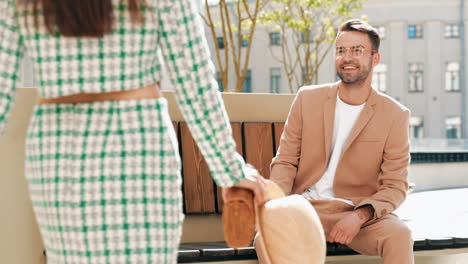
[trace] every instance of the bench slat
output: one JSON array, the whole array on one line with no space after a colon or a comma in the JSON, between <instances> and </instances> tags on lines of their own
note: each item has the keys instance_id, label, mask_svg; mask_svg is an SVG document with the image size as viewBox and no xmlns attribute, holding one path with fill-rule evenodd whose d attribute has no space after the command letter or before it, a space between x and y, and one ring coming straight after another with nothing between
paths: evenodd
<instances>
[{"instance_id":1,"label":"bench slat","mask_svg":"<svg viewBox=\"0 0 468 264\"><path fill-rule=\"evenodd\" d=\"M454 245L458 247L468 247L468 237L464 238L460 237L461 238L455 237L454 240Z\"/></svg>"},{"instance_id":2,"label":"bench slat","mask_svg":"<svg viewBox=\"0 0 468 264\"><path fill-rule=\"evenodd\" d=\"M341 244L337 243L331 243L327 242L327 254L328 256L345 255L354 255L358 254L358 253L350 248L346 245Z\"/></svg>"},{"instance_id":3,"label":"bench slat","mask_svg":"<svg viewBox=\"0 0 468 264\"><path fill-rule=\"evenodd\" d=\"M191 262L205 261L224 260L255 259L257 259L254 247L253 246L237 249L236 250L228 247L224 242L201 242L199 243L194 243L182 244L180 248L188 248L198 250L202 252L200 256L194 256ZM429 238L414 238L414 251L420 251L438 249L449 249L454 248L467 247L468 243L468 238L431 237ZM347 246L337 243L327 243L327 256L354 255L359 254Z\"/></svg>"},{"instance_id":4,"label":"bench slat","mask_svg":"<svg viewBox=\"0 0 468 264\"><path fill-rule=\"evenodd\" d=\"M424 238L414 238L413 237L414 243L413 249L416 250L425 250L423 249L427 248L427 240Z\"/></svg>"},{"instance_id":5,"label":"bench slat","mask_svg":"<svg viewBox=\"0 0 468 264\"><path fill-rule=\"evenodd\" d=\"M279 147L280 143L280 139L282 134L284 130L285 123L274 123L274 127L275 147L274 146L275 153L275 155Z\"/></svg>"},{"instance_id":6,"label":"bench slat","mask_svg":"<svg viewBox=\"0 0 468 264\"><path fill-rule=\"evenodd\" d=\"M273 145L273 132L272 123L259 123L243 122L243 134L244 138L245 156L246 161L254 166L264 178L269 178L270 174L270 164L273 157L274 146Z\"/></svg>"},{"instance_id":7,"label":"bench slat","mask_svg":"<svg viewBox=\"0 0 468 264\"><path fill-rule=\"evenodd\" d=\"M430 238L425 238L427 239L427 243L430 248L435 249L449 248L453 247L454 243L454 239L451 237L428 237Z\"/></svg>"},{"instance_id":8,"label":"bench slat","mask_svg":"<svg viewBox=\"0 0 468 264\"><path fill-rule=\"evenodd\" d=\"M198 250L201 252L201 258L220 258L231 257L236 255L236 250L227 246L224 242L201 242L197 243L183 243L181 246L185 248L193 249Z\"/></svg>"},{"instance_id":9,"label":"bench slat","mask_svg":"<svg viewBox=\"0 0 468 264\"><path fill-rule=\"evenodd\" d=\"M257 258L256 257L256 255L255 248L252 246L248 246L250 247L244 247L235 249L238 256L253 257Z\"/></svg>"},{"instance_id":10,"label":"bench slat","mask_svg":"<svg viewBox=\"0 0 468 264\"><path fill-rule=\"evenodd\" d=\"M215 191L213 182L207 165L192 136L189 131L188 126L184 121L179 124L180 128L180 142L182 146L182 151L183 171L185 208L186 214L195 213L215 213Z\"/></svg>"},{"instance_id":11,"label":"bench slat","mask_svg":"<svg viewBox=\"0 0 468 264\"><path fill-rule=\"evenodd\" d=\"M196 249L181 247L179 247L178 252L178 263L183 263L192 262L197 259L199 259L201 254L200 251L201 250Z\"/></svg>"}]
</instances>

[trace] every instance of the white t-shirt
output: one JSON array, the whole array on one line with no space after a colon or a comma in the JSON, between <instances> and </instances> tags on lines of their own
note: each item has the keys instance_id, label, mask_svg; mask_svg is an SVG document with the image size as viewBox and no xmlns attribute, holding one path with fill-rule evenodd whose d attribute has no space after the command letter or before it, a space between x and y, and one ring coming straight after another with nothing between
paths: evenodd
<instances>
[{"instance_id":1,"label":"white t-shirt","mask_svg":"<svg viewBox=\"0 0 468 264\"><path fill-rule=\"evenodd\" d=\"M344 147L353 127L366 103L356 106L347 104L340 99L339 95L337 95L337 101L335 109L335 114L333 134L331 149L331 156L329 160L328 166L324 174L320 180L305 191L302 196L309 200L339 200L354 206L353 201L336 198L333 191L333 183L337 166L341 156Z\"/></svg>"}]
</instances>

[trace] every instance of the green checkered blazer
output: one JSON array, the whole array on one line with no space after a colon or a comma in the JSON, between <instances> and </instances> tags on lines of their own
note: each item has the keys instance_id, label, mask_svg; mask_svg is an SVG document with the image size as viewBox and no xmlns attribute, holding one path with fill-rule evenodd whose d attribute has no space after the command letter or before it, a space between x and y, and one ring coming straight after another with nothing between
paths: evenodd
<instances>
[{"instance_id":1,"label":"green checkered blazer","mask_svg":"<svg viewBox=\"0 0 468 264\"><path fill-rule=\"evenodd\" d=\"M20 60L25 52L31 57L38 82L40 96L47 98L86 92L91 93L117 91L141 87L159 81L161 77L162 64L166 68L176 94L177 103L208 165L215 182L221 186L231 186L244 177L244 161L236 152L227 115L214 77L214 67L209 58L209 52L200 19L191 0L147 0L148 7L145 11L145 26L136 26L131 23L126 1L114 0L114 9L117 18L114 32L101 39L85 38L63 38L59 34L49 35L42 23L42 16L39 16L39 28L35 30L33 17L30 8L16 6L14 0L0 0L0 132L4 130L4 124L11 109L19 74Z\"/></svg>"}]
</instances>

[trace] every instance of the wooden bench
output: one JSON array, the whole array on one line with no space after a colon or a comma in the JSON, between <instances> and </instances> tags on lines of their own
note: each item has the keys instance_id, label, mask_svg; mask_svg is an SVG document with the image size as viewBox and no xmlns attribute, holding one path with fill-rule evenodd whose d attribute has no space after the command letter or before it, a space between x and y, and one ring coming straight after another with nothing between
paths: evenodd
<instances>
[{"instance_id":1,"label":"wooden bench","mask_svg":"<svg viewBox=\"0 0 468 264\"><path fill-rule=\"evenodd\" d=\"M219 190L215 185L209 173L208 168L189 131L186 122L174 122L174 127L178 135L180 151L183 164L184 213L188 215L197 214L221 214L223 204ZM254 165L264 177L269 178L269 165L279 145L279 140L284 128L284 123L262 122L233 122L231 125L234 138L237 144L237 151L242 154L246 161ZM443 219L429 228L424 220L417 217L422 214L418 210L427 198L436 199L446 197L453 189L441 192L429 192L419 193L414 195L422 194L425 198L414 201L412 194L402 207L403 220L407 221L415 236L414 251L446 249L468 248L468 233L466 229L459 232L448 232L442 228ZM198 262L257 259L253 246L239 249L230 248L223 242L215 242L182 243L179 249L178 263L194 263ZM429 153L412 153L413 162L427 162L431 159L435 159L439 162L453 162L468 161L468 155L464 153L433 154ZM343 244L327 243L327 256L352 255L359 254ZM458 190L456 199L467 201L468 196L468 189ZM458 222L461 228L465 228L460 224L468 222L468 213L465 213ZM463 215L463 208L458 209Z\"/></svg>"},{"instance_id":2,"label":"wooden bench","mask_svg":"<svg viewBox=\"0 0 468 264\"><path fill-rule=\"evenodd\" d=\"M183 173L184 209L185 214L199 214L222 213L222 202L219 189L215 185L210 175L207 165L193 139L185 122L174 122L174 127L178 135L180 151L183 164ZM263 177L269 178L269 166L271 161L275 154L276 147L278 144L280 136L283 130L284 124L280 123L275 124L271 123L243 123L233 122L231 125L238 152L244 157L247 162L255 166Z\"/></svg>"},{"instance_id":3,"label":"wooden bench","mask_svg":"<svg viewBox=\"0 0 468 264\"><path fill-rule=\"evenodd\" d=\"M468 169L468 152L427 153L412 153L412 164L410 168L416 183L415 193L410 195L407 202L401 208L401 218L407 220L416 238L415 247L417 254L427 254L440 251L435 249L449 248L449 254L467 255L459 252L468 253L468 237L466 209L467 189L420 192L428 189L441 188L452 188L458 186L468 186L468 178L465 173ZM31 206L24 176L24 152L26 133L37 95L36 89L26 89L20 88L17 94L15 107L13 111L0 148L2 175L0 179L0 201L3 209L0 242L1 263L22 263L41 264L45 263L43 245ZM179 136L181 151L184 155L185 207L186 218L184 224L183 243L179 251L179 261L183 263L209 261L257 259L252 247L234 250L220 243L210 242L223 240L220 225L220 215L222 204L214 185L197 150L190 146L189 134L184 123L175 123ZM233 123L234 132L240 152L264 174L268 176L268 166L275 152L282 125L287 116L291 104L295 95L222 93L223 98L230 119L245 123ZM363 257L341 245L328 244L328 261L343 258L354 260ZM184 120L179 112L172 92L164 92L169 102L170 115L173 120ZM191 169L187 163L191 154L197 158ZM455 261L440 261L441 253L436 253L438 263L455 263ZM468 263L465 258L457 263ZM186 135L183 143L181 131ZM263 136L254 131L259 129ZM243 264L255 262L247 260ZM253 121L257 123L249 123L244 121ZM268 123L258 123L263 120ZM205 177L199 179L197 175Z\"/></svg>"}]
</instances>

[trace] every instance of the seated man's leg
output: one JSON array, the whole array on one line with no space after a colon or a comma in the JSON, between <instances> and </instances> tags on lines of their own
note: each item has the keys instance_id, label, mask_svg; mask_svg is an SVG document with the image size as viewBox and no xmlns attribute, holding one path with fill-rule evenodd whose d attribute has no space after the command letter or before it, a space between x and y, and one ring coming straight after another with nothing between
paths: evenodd
<instances>
[{"instance_id":1,"label":"seated man's leg","mask_svg":"<svg viewBox=\"0 0 468 264\"><path fill-rule=\"evenodd\" d=\"M389 214L380 219L376 222L362 228L353 240L349 246L354 250L364 255L381 256L384 264L414 264L413 241L410 230L405 223L396 216L392 214Z\"/></svg>"}]
</instances>

